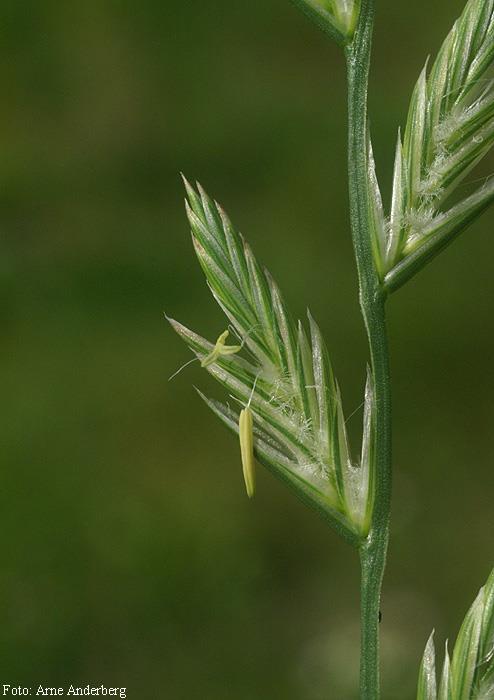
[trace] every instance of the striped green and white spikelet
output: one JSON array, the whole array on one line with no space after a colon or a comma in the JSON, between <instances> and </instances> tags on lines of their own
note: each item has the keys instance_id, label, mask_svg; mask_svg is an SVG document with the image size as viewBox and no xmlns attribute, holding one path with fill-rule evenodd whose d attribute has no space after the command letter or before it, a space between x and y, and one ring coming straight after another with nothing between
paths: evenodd
<instances>
[{"instance_id":1,"label":"striped green and white spikelet","mask_svg":"<svg viewBox=\"0 0 494 700\"><path fill-rule=\"evenodd\" d=\"M469 196L458 201L457 187L489 151L494 141L494 81L491 74L494 58L494 0L470 0L444 42L429 72L427 62L414 88L403 138L399 133L395 159L391 210L388 218L384 217L370 152L371 203L374 207L376 260L389 291L398 288L422 267L485 209L494 200L494 178L489 178ZM450 197L455 194L456 204L450 204Z\"/></svg>"},{"instance_id":2,"label":"striped green and white spikelet","mask_svg":"<svg viewBox=\"0 0 494 700\"><path fill-rule=\"evenodd\" d=\"M353 37L359 16L361 4L361 0L293 0L302 10L307 15L341 45L347 44Z\"/></svg>"},{"instance_id":3,"label":"striped green and white spikelet","mask_svg":"<svg viewBox=\"0 0 494 700\"><path fill-rule=\"evenodd\" d=\"M494 571L493 571L468 612L461 627L451 659L446 645L445 658L441 675L437 685L435 654L433 635L429 638L422 661L419 678L417 700L494 700Z\"/></svg>"},{"instance_id":4,"label":"striped green and white spikelet","mask_svg":"<svg viewBox=\"0 0 494 700\"><path fill-rule=\"evenodd\" d=\"M214 351L216 346L172 319L171 324L209 371L226 389L234 401L232 406L203 397L212 410L232 431L239 433L239 409L248 406L253 416L254 451L257 459L296 489L299 495L329 517L343 535L356 543L368 533L372 512L374 489L374 440L373 381L369 371L365 396L363 444L360 464L354 464L350 454L340 391L332 369L326 345L317 325L309 313L309 337L300 322L295 323L272 276L258 264L249 246L234 228L222 208L210 199L198 185L198 193L186 182L188 199L186 206L195 249L210 289L242 344L243 353Z\"/></svg>"}]
</instances>

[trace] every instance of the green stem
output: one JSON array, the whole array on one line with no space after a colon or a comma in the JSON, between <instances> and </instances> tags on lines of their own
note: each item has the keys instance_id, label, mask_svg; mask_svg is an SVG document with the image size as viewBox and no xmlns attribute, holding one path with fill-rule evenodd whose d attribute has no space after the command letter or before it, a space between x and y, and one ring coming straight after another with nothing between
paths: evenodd
<instances>
[{"instance_id":1,"label":"green stem","mask_svg":"<svg viewBox=\"0 0 494 700\"><path fill-rule=\"evenodd\" d=\"M389 363L385 313L385 292L377 271L372 251L369 209L370 195L368 176L368 148L367 95L374 15L374 0L363 0L358 25L353 42L346 48L349 94L349 184L352 233L358 272L360 304L367 332L375 387L376 432L375 436L376 470L374 511L369 535L361 549L361 652L360 693L363 700L376 700L380 695L379 650L379 618L381 591L387 552L391 498L391 409Z\"/></svg>"}]
</instances>

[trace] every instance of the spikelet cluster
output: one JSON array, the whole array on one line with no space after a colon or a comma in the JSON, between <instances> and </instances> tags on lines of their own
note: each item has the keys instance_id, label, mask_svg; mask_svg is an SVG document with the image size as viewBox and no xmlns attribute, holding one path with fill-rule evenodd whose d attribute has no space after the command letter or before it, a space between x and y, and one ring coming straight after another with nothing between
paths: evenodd
<instances>
[{"instance_id":1,"label":"spikelet cluster","mask_svg":"<svg viewBox=\"0 0 494 700\"><path fill-rule=\"evenodd\" d=\"M362 458L358 464L353 463L350 453L340 391L332 369L326 345L317 325L309 313L309 336L300 322L295 323L272 276L259 265L250 248L235 230L222 208L210 199L200 187L197 192L186 182L188 200L186 205L194 246L211 291L241 343L233 352L215 352L216 346L174 320L169 321L210 373L225 387L232 399L232 405L204 398L210 407L230 429L239 432L239 410L248 405L253 417L254 447L257 458L311 499L316 499L343 529L361 537L368 532L372 512L374 468L373 380L369 372L365 400Z\"/></svg>"},{"instance_id":2,"label":"spikelet cluster","mask_svg":"<svg viewBox=\"0 0 494 700\"><path fill-rule=\"evenodd\" d=\"M439 682L436 676L436 658L433 635L429 638L422 661L419 677L417 700L493 700L494 696L494 570L487 583L480 591L464 620L454 647L451 659L446 645L445 658Z\"/></svg>"},{"instance_id":3,"label":"spikelet cluster","mask_svg":"<svg viewBox=\"0 0 494 700\"><path fill-rule=\"evenodd\" d=\"M336 41L343 45L351 41L353 37L357 24L360 12L361 4L361 0L293 0L297 5L320 26L331 34Z\"/></svg>"},{"instance_id":4,"label":"spikelet cluster","mask_svg":"<svg viewBox=\"0 0 494 700\"><path fill-rule=\"evenodd\" d=\"M488 178L471 195L450 206L449 201L459 185L488 152L494 142L494 82L490 73L494 59L494 0L470 0L444 42L430 70L426 64L416 84L412 97L403 139L399 133L396 150L391 208L388 218L384 215L375 173L371 149L369 149L369 167L373 190L370 203L374 225L374 249L378 266L387 286L391 290L401 285L446 245L494 200L494 178Z\"/></svg>"}]
</instances>

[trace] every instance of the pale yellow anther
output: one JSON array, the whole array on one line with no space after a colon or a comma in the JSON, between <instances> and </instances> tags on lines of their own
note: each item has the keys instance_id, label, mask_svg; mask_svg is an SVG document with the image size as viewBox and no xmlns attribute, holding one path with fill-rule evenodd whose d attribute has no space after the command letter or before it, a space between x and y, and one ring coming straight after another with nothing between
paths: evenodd
<instances>
[{"instance_id":1,"label":"pale yellow anther","mask_svg":"<svg viewBox=\"0 0 494 700\"><path fill-rule=\"evenodd\" d=\"M253 414L248 406L241 411L239 418L239 433L243 473L247 494L249 498L253 498L255 491L255 463L254 454L253 431Z\"/></svg>"}]
</instances>

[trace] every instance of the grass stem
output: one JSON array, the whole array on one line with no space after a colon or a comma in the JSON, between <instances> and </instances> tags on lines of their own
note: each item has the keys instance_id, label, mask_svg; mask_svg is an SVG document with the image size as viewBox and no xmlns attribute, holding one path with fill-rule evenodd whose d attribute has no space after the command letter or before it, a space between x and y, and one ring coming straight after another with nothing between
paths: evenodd
<instances>
[{"instance_id":1,"label":"grass stem","mask_svg":"<svg viewBox=\"0 0 494 700\"><path fill-rule=\"evenodd\" d=\"M374 0L363 0L359 22L353 42L346 48L349 98L349 139L348 144L350 205L353 241L358 272L360 304L367 332L375 386L376 418L376 489L374 513L369 536L361 548L361 640L360 696L362 700L377 700L380 694L379 649L379 617L381 590L387 555L391 498L391 409L389 359L385 313L385 294L376 269L371 244L368 165L368 138L367 105L368 81L374 18Z\"/></svg>"}]
</instances>

